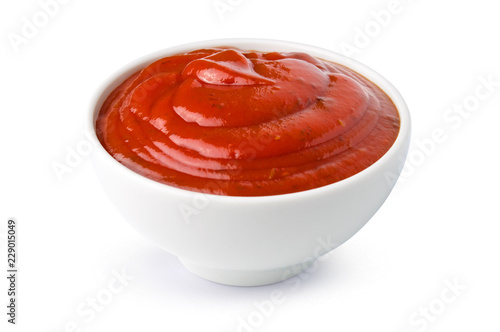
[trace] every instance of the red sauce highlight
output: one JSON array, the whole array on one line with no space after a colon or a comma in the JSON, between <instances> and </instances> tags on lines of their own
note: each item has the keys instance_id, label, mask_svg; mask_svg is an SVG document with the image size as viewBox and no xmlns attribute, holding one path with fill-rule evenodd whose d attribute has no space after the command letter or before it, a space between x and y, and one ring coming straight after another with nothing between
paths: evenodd
<instances>
[{"instance_id":1,"label":"red sauce highlight","mask_svg":"<svg viewBox=\"0 0 500 332\"><path fill-rule=\"evenodd\" d=\"M197 192L235 196L262 196L298 192L327 185L354 175L374 163L388 151L398 135L400 122L398 112L390 98L377 86L359 74L341 65L315 58L303 53L265 53L227 48L215 48L198 50L161 59L149 65L127 79L108 96L99 113L96 126L98 138L107 151L122 164L141 175L168 185Z\"/></svg>"}]
</instances>

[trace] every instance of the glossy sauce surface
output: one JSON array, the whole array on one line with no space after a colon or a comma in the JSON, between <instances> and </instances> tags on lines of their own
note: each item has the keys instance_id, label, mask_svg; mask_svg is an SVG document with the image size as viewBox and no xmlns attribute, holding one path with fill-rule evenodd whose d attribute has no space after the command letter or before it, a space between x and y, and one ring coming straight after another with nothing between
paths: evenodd
<instances>
[{"instance_id":1,"label":"glossy sauce surface","mask_svg":"<svg viewBox=\"0 0 500 332\"><path fill-rule=\"evenodd\" d=\"M267 196L302 191L337 182L359 172L374 163L389 150L398 135L400 122L397 110L390 98L372 82L346 67L301 53L265 53L224 48L198 50L161 59L149 65L127 79L108 96L97 117L96 130L100 142L116 160L139 174L168 185L194 191L229 196Z\"/></svg>"}]
</instances>

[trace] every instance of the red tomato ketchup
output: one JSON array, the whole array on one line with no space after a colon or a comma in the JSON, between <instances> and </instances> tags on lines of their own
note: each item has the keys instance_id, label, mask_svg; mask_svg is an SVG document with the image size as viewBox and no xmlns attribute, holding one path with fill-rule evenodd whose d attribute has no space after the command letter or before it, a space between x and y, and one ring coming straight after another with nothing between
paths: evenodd
<instances>
[{"instance_id":1,"label":"red tomato ketchup","mask_svg":"<svg viewBox=\"0 0 500 332\"><path fill-rule=\"evenodd\" d=\"M359 74L341 65L312 57L304 53L266 53L221 47L197 50L160 59L129 77L109 95L98 114L96 129L100 142L115 159L132 170L150 179L172 186L197 192L234 196L263 196L298 192L327 185L354 175L374 163L386 153L395 141L399 131L400 123L398 112L390 98L377 86Z\"/></svg>"}]
</instances>

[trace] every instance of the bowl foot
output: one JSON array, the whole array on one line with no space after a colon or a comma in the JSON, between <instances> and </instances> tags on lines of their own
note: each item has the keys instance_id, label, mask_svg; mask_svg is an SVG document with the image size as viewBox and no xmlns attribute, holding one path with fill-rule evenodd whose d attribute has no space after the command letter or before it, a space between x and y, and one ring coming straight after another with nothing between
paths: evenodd
<instances>
[{"instance_id":1,"label":"bowl foot","mask_svg":"<svg viewBox=\"0 0 500 332\"><path fill-rule=\"evenodd\" d=\"M274 269L264 270L235 270L215 268L200 265L180 258L180 260L186 269L198 276L211 281L222 284L236 286L258 286L271 284L283 281L296 275L308 268L315 261L313 260L299 264Z\"/></svg>"}]
</instances>

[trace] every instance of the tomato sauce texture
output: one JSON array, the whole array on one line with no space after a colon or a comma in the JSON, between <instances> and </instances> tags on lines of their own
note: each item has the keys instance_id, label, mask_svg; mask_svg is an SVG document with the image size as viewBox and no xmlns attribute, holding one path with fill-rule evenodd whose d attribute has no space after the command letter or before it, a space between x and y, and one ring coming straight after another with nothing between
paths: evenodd
<instances>
[{"instance_id":1,"label":"tomato sauce texture","mask_svg":"<svg viewBox=\"0 0 500 332\"><path fill-rule=\"evenodd\" d=\"M349 68L302 53L266 53L223 47L193 51L160 59L129 77L108 96L97 117L96 128L98 138L107 151L119 162L143 176L168 185L197 192L234 196L264 196L298 192L327 185L347 178L365 169L383 156L395 141L399 131L400 121L397 109L389 97L376 85Z\"/></svg>"}]
</instances>

